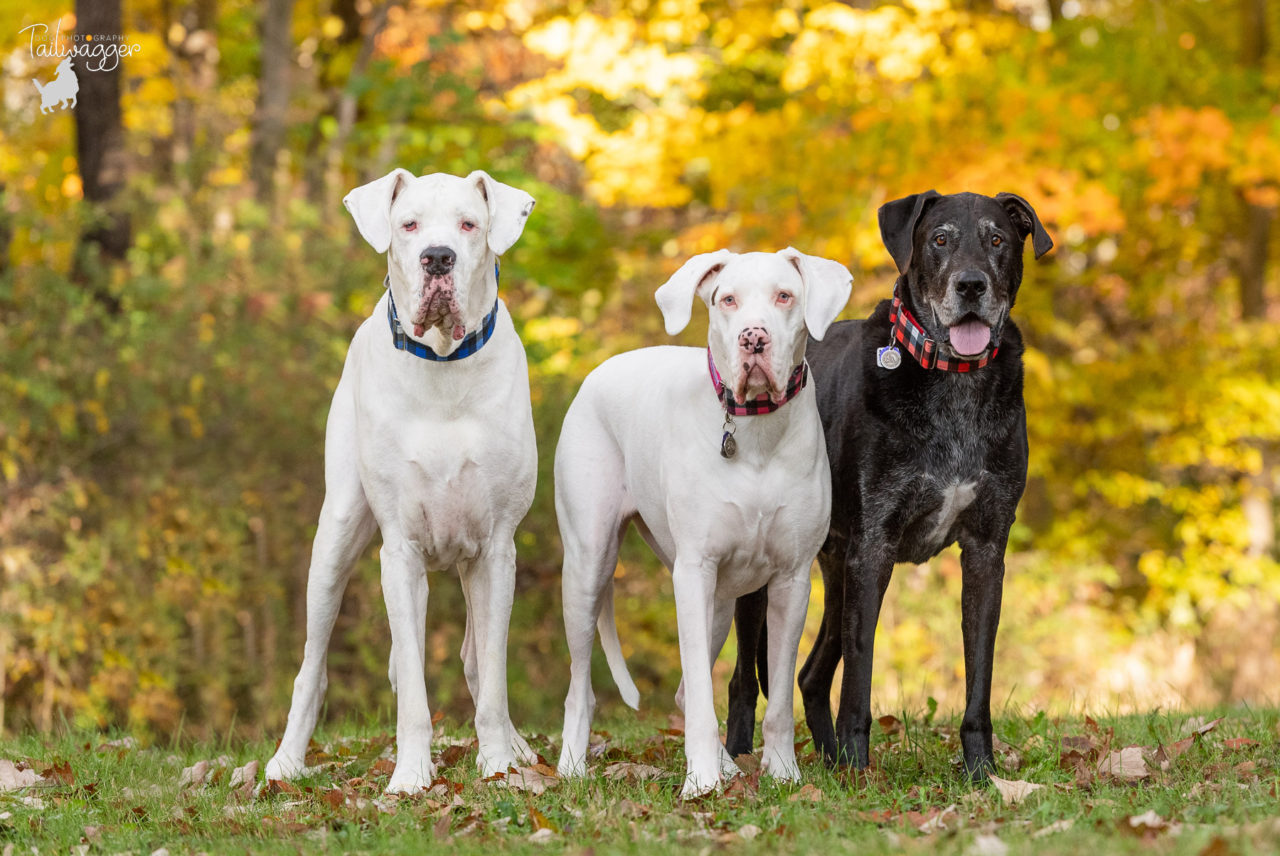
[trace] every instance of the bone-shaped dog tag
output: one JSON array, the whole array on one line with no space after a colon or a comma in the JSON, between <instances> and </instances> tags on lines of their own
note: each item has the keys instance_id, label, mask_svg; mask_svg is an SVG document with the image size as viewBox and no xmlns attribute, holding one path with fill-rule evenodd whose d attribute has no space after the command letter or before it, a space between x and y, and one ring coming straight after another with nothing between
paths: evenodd
<instances>
[{"instance_id":1,"label":"bone-shaped dog tag","mask_svg":"<svg viewBox=\"0 0 1280 856\"><path fill-rule=\"evenodd\" d=\"M877 349L877 355L876 360L879 367L889 370L896 369L901 363L901 357L899 349L891 345L883 347Z\"/></svg>"}]
</instances>

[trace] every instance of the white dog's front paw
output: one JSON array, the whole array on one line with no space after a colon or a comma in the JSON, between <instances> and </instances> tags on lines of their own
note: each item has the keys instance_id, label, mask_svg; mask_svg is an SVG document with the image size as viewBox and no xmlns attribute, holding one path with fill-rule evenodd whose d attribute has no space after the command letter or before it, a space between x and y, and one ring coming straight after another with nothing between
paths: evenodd
<instances>
[{"instance_id":1,"label":"white dog's front paw","mask_svg":"<svg viewBox=\"0 0 1280 856\"><path fill-rule=\"evenodd\" d=\"M687 772L685 782L681 792L681 800L693 799L707 794L720 788L724 780L718 769L714 766L706 770L701 770L691 767Z\"/></svg>"},{"instance_id":2,"label":"white dog's front paw","mask_svg":"<svg viewBox=\"0 0 1280 856\"><path fill-rule=\"evenodd\" d=\"M510 746L489 747L481 746L477 756L477 765L483 778L487 778L499 772L505 772L511 767L516 766L516 758Z\"/></svg>"},{"instance_id":3,"label":"white dog's front paw","mask_svg":"<svg viewBox=\"0 0 1280 856\"><path fill-rule=\"evenodd\" d=\"M773 752L766 749L763 754L761 767L764 772L780 781L789 782L799 782L801 777L799 768L794 753Z\"/></svg>"},{"instance_id":4,"label":"white dog's front paw","mask_svg":"<svg viewBox=\"0 0 1280 856\"><path fill-rule=\"evenodd\" d=\"M510 729L510 744L512 753L519 762L526 765L533 764L538 762L538 755L519 734L513 726Z\"/></svg>"},{"instance_id":5,"label":"white dog's front paw","mask_svg":"<svg viewBox=\"0 0 1280 856\"><path fill-rule=\"evenodd\" d=\"M295 758L278 753L267 762L264 772L264 778L268 781L280 781L293 779L301 775L305 769L305 760L301 758Z\"/></svg>"},{"instance_id":6,"label":"white dog's front paw","mask_svg":"<svg viewBox=\"0 0 1280 856\"><path fill-rule=\"evenodd\" d=\"M412 794L430 786L436 775L436 765L429 761L424 764L417 764L410 766L398 762L385 790L386 794Z\"/></svg>"}]
</instances>

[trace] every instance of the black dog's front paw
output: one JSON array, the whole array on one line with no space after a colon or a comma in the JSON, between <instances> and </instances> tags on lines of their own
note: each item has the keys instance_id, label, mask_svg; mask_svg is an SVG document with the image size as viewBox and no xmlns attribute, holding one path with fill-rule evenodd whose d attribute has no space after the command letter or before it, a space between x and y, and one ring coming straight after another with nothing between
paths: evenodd
<instances>
[{"instance_id":1,"label":"black dog's front paw","mask_svg":"<svg viewBox=\"0 0 1280 856\"><path fill-rule=\"evenodd\" d=\"M963 753L963 771L967 778L975 784L984 784L989 780L989 776L996 771L991 731L981 728L969 729L962 725L961 730L961 741Z\"/></svg>"}]
</instances>

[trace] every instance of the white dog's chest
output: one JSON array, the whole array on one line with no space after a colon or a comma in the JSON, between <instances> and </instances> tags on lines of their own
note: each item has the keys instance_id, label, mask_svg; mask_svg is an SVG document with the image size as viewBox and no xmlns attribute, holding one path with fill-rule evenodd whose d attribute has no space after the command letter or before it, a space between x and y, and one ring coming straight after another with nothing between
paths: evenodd
<instances>
[{"instance_id":1,"label":"white dog's chest","mask_svg":"<svg viewBox=\"0 0 1280 856\"><path fill-rule=\"evenodd\" d=\"M475 558L495 536L497 527L524 513L514 507L521 502L526 509L532 497L532 450L520 448L512 439L478 420L438 421L420 418L399 421L394 429L386 428L365 447L369 449L365 462L365 482L386 485L371 502L384 538L392 532L421 549L429 569L443 569Z\"/></svg>"}]
</instances>

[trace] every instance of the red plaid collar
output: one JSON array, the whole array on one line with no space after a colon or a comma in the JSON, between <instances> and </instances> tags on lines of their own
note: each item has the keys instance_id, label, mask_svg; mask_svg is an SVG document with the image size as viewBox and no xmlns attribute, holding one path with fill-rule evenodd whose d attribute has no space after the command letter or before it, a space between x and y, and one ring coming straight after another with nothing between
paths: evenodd
<instances>
[{"instance_id":1,"label":"red plaid collar","mask_svg":"<svg viewBox=\"0 0 1280 856\"><path fill-rule=\"evenodd\" d=\"M892 339L902 344L924 369L935 369L960 373L968 373L984 367L998 354L998 343L991 346L975 359L957 360L939 357L938 342L927 337L923 328L901 301L896 284L890 317Z\"/></svg>"},{"instance_id":2,"label":"red plaid collar","mask_svg":"<svg viewBox=\"0 0 1280 856\"><path fill-rule=\"evenodd\" d=\"M807 384L808 371L807 362L803 362L793 370L780 400L774 403L767 394L763 394L754 399L741 403L735 402L731 392L723 381L714 363L710 348L707 351L709 373L718 398L722 403L727 414L734 416L748 416L774 412L797 395Z\"/></svg>"}]
</instances>

